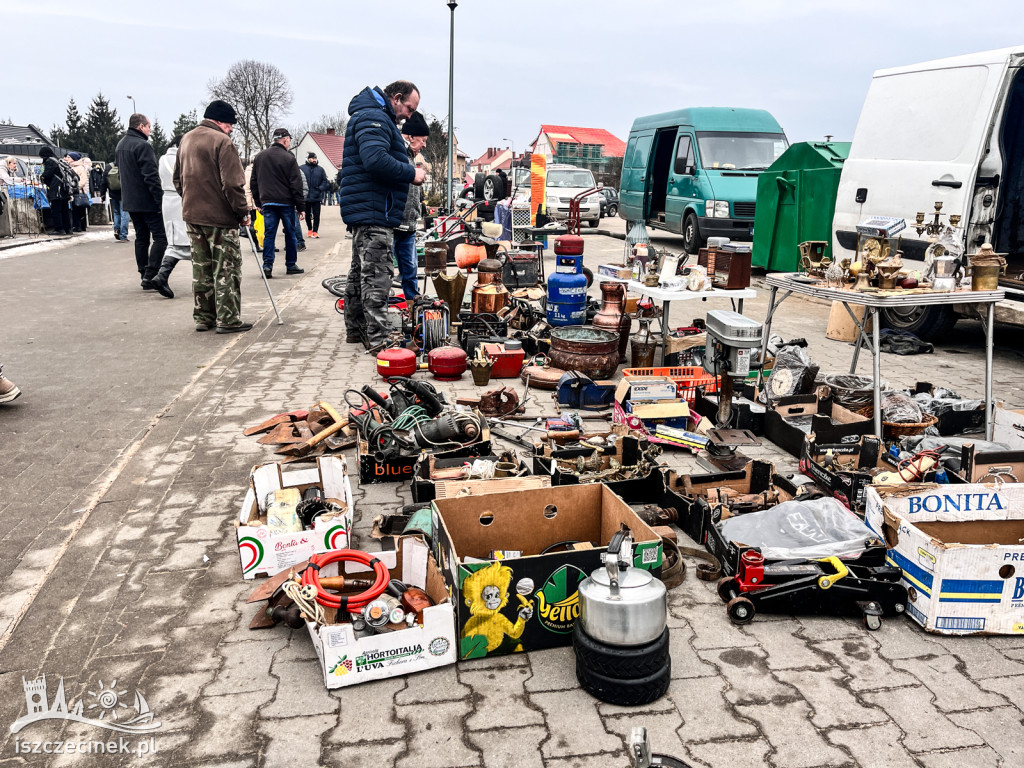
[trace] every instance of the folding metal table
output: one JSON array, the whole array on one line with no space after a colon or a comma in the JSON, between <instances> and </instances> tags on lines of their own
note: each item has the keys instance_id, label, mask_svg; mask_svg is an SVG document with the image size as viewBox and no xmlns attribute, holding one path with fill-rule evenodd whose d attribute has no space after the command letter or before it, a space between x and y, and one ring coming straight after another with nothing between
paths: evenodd
<instances>
[{"instance_id":1,"label":"folding metal table","mask_svg":"<svg viewBox=\"0 0 1024 768\"><path fill-rule=\"evenodd\" d=\"M799 273L778 273L766 275L766 283L771 291L762 342L761 359L765 359L773 315L779 304L794 293L842 303L859 330L850 371L855 374L862 340L870 338L873 358L873 401L875 434L882 436L882 425L880 401L880 327L878 314L880 309L904 307L967 304L975 305L985 331L986 341L985 372L985 432L987 441L992 439L992 421L994 405L992 387L994 304L1005 297L1004 290L986 291L959 290L954 292L935 292L923 290L914 292L892 291L861 292L847 289L826 287L823 283L805 281L806 276ZM864 319L859 319L849 305L865 306L869 311L872 324L871 334L866 329L867 312ZM780 298L776 297L779 290L785 291Z\"/></svg>"}]
</instances>

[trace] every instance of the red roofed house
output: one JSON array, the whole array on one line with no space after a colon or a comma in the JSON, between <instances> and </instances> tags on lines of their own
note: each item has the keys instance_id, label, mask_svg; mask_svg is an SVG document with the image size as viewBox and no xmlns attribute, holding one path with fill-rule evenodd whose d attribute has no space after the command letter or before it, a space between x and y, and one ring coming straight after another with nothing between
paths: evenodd
<instances>
[{"instance_id":1,"label":"red roofed house","mask_svg":"<svg viewBox=\"0 0 1024 768\"><path fill-rule=\"evenodd\" d=\"M562 163L588 168L597 173L604 172L612 158L623 158L626 143L606 130L602 129L549 125L542 125L539 134L532 144L530 151L544 155L549 163Z\"/></svg>"},{"instance_id":2,"label":"red roofed house","mask_svg":"<svg viewBox=\"0 0 1024 768\"><path fill-rule=\"evenodd\" d=\"M472 162L470 172L482 172L487 173L498 168L497 167L507 161L511 161L512 153L510 149L506 148L489 148L484 154Z\"/></svg>"},{"instance_id":3,"label":"red roofed house","mask_svg":"<svg viewBox=\"0 0 1024 768\"><path fill-rule=\"evenodd\" d=\"M308 153L313 152L317 154L319 165L325 169L329 179L333 180L341 167L343 152L344 136L336 134L334 128L329 128L326 133L319 133L307 132L298 143L293 143L292 150L299 164L305 163Z\"/></svg>"}]
</instances>

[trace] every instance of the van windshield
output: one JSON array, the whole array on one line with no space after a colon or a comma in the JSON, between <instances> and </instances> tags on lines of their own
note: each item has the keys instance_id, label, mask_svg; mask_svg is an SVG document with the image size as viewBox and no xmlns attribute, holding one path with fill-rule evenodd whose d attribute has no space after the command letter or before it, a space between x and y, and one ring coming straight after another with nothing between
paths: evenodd
<instances>
[{"instance_id":1,"label":"van windshield","mask_svg":"<svg viewBox=\"0 0 1024 768\"><path fill-rule=\"evenodd\" d=\"M593 175L590 170L582 169L574 169L572 170L549 170L546 179L546 186L550 187L573 188L592 188L596 186Z\"/></svg>"},{"instance_id":2,"label":"van windshield","mask_svg":"<svg viewBox=\"0 0 1024 768\"><path fill-rule=\"evenodd\" d=\"M788 148L788 141L783 133L759 133L711 131L696 133L701 162L705 169L762 171L766 169Z\"/></svg>"}]
</instances>

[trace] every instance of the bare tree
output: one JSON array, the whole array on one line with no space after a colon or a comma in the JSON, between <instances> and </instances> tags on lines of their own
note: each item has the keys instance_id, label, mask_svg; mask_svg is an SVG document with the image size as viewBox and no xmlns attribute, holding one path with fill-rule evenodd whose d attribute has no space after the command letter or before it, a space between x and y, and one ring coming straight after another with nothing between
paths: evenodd
<instances>
[{"instance_id":1,"label":"bare tree","mask_svg":"<svg viewBox=\"0 0 1024 768\"><path fill-rule=\"evenodd\" d=\"M293 92L286 76L275 65L248 59L237 62L231 66L223 79L210 81L208 88L211 99L222 99L233 106L238 116L238 128L243 158L249 159L258 151L270 145L272 131L290 111L293 100Z\"/></svg>"},{"instance_id":2,"label":"bare tree","mask_svg":"<svg viewBox=\"0 0 1024 768\"><path fill-rule=\"evenodd\" d=\"M296 141L301 140L302 136L307 132L320 133L327 133L331 128L338 136L343 136L347 127L348 119L347 114L342 111L331 114L325 114L314 120L296 124L294 128L290 129L292 134Z\"/></svg>"},{"instance_id":3,"label":"bare tree","mask_svg":"<svg viewBox=\"0 0 1024 768\"><path fill-rule=\"evenodd\" d=\"M429 194L439 196L445 200L444 190L446 185L448 152L447 141L447 133L444 122L431 115L428 124L429 134L422 153L425 163L429 169Z\"/></svg>"}]
</instances>

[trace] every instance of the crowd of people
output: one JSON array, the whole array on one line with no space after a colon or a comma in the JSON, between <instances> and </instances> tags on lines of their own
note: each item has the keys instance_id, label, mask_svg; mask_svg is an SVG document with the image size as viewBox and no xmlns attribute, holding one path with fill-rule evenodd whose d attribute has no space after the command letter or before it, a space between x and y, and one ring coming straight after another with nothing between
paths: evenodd
<instances>
[{"instance_id":1,"label":"crowd of people","mask_svg":"<svg viewBox=\"0 0 1024 768\"><path fill-rule=\"evenodd\" d=\"M206 108L202 122L187 134L174 136L165 155L158 160L150 140L152 122L142 113L131 114L126 134L118 143L113 164L94 164L75 151L61 159L51 147L42 147L40 182L47 187L53 231L63 234L87 230L91 198L109 199L115 241L128 244L128 219L135 230L135 255L141 288L174 298L168 279L179 261L191 260L195 330L237 334L253 327L241 319L241 234L256 239L252 226L258 212L264 220L262 263L264 278L273 277L278 226L284 230L286 275L303 274L297 254L306 249L305 237L318 238L322 204L337 201L343 222L352 235L352 255L345 300L346 341L374 348L384 344L388 334L387 306L396 262L407 301L417 296L415 235L425 173L413 160L426 142L429 127L417 109L421 97L415 84L401 79L383 88L367 86L351 100L341 169L332 183L312 151L301 166L291 151L292 136L285 127L274 130L272 144L245 167L230 137L238 117L232 105L215 99ZM16 158L6 158L0 171L0 184L23 184ZM0 364L0 404L14 400L21 391L3 376Z\"/></svg>"}]
</instances>

